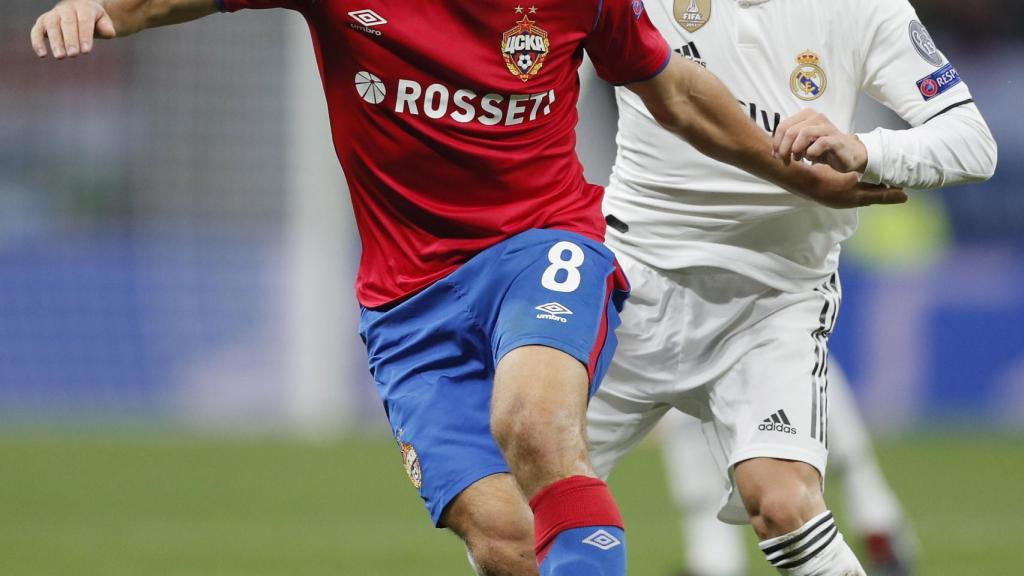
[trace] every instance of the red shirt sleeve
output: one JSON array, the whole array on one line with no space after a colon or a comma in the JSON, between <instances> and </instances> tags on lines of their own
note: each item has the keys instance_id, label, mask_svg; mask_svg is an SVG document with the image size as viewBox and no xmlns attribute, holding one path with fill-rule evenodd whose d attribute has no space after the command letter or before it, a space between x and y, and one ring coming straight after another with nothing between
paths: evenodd
<instances>
[{"instance_id":1,"label":"red shirt sleeve","mask_svg":"<svg viewBox=\"0 0 1024 576\"><path fill-rule=\"evenodd\" d=\"M586 42L586 49L599 76L610 83L620 85L650 79L660 73L668 64L671 54L669 46L649 19L642 0L599 0L598 12L593 30Z\"/></svg>"},{"instance_id":2,"label":"red shirt sleeve","mask_svg":"<svg viewBox=\"0 0 1024 576\"><path fill-rule=\"evenodd\" d=\"M302 11L311 4L310 0L216 0L218 7L221 12L233 12L245 9L261 9L282 8Z\"/></svg>"}]
</instances>

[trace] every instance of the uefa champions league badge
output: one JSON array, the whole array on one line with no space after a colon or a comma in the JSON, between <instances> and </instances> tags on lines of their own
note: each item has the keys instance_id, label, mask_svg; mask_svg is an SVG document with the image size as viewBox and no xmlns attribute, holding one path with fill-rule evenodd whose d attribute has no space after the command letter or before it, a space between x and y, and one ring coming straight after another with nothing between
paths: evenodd
<instances>
[{"instance_id":1,"label":"uefa champions league badge","mask_svg":"<svg viewBox=\"0 0 1024 576\"><path fill-rule=\"evenodd\" d=\"M516 14L522 14L522 19L517 22L515 27L505 32L502 39L501 48L505 63L509 72L524 82L528 81L539 73L549 52L550 45L548 33L536 25L536 21L530 19L529 15L535 15L538 10L536 6L531 6L528 10L519 5L514 8Z\"/></svg>"},{"instance_id":2,"label":"uefa champions league badge","mask_svg":"<svg viewBox=\"0 0 1024 576\"><path fill-rule=\"evenodd\" d=\"M794 95L805 101L811 101L820 98L824 93L827 87L827 77L821 66L821 58L814 52L808 50L801 53L796 60L798 65L792 74L790 80L790 86Z\"/></svg>"},{"instance_id":3,"label":"uefa champions league badge","mask_svg":"<svg viewBox=\"0 0 1024 576\"><path fill-rule=\"evenodd\" d=\"M942 94L956 86L961 84L962 80L959 74L951 64L947 64L930 75L918 80L917 86L924 100L928 101Z\"/></svg>"},{"instance_id":4,"label":"uefa champions league badge","mask_svg":"<svg viewBox=\"0 0 1024 576\"><path fill-rule=\"evenodd\" d=\"M411 443L400 442L400 447L402 455L404 468L411 482L416 489L420 489L422 485L422 479L423 479L421 467L418 455Z\"/></svg>"}]
</instances>

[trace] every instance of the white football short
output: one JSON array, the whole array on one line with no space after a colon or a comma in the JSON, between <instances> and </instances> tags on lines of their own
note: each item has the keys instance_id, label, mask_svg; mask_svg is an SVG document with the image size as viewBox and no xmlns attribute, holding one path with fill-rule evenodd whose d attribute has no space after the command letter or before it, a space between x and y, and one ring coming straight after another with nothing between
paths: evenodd
<instances>
[{"instance_id":1,"label":"white football short","mask_svg":"<svg viewBox=\"0 0 1024 576\"><path fill-rule=\"evenodd\" d=\"M766 457L807 462L825 475L828 436L827 431L827 341L837 317L841 295L838 276L834 274L818 288L801 293L781 292L735 272L714 268L694 268L681 271L656 271L620 253L619 259L632 285L632 294L621 316L622 324L617 332L619 343L611 368L589 408L588 427L592 461L598 474L606 478L616 463L632 449L672 407L700 419L708 442L720 469L727 471L727 491L718 518L733 525L750 522L733 482L733 467L744 460Z\"/></svg>"}]
</instances>

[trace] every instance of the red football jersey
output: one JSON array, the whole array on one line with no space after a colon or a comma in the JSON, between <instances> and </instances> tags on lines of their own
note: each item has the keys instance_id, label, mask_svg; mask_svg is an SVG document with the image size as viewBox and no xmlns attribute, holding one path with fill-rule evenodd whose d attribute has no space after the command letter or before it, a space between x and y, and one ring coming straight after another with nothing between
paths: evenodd
<instances>
[{"instance_id":1,"label":"red football jersey","mask_svg":"<svg viewBox=\"0 0 1024 576\"><path fill-rule=\"evenodd\" d=\"M602 189L586 183L575 150L576 105L579 89L577 71L585 48L603 79L619 85L655 76L668 62L670 49L646 16L641 0L256 0L223 0L223 10L283 7L300 11L309 22L326 93L335 146L348 182L363 247L356 296L364 307L379 307L403 299L448 274L482 250L529 228L559 228L603 241L604 224L600 209Z\"/></svg>"}]
</instances>

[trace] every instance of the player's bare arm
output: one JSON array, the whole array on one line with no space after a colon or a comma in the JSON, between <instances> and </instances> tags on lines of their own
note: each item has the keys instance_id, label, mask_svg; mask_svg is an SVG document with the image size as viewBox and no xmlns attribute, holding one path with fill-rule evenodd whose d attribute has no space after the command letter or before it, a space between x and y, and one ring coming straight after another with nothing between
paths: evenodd
<instances>
[{"instance_id":1,"label":"player's bare arm","mask_svg":"<svg viewBox=\"0 0 1024 576\"><path fill-rule=\"evenodd\" d=\"M647 81L631 84L627 87L637 94L654 117L662 126L686 140L701 152L721 161L734 165L800 196L806 197L833 208L846 208L876 204L896 204L905 202L907 198L902 190L859 185L857 177L852 174L840 174L826 167L810 167L797 163L784 162L773 153L773 143L735 104L736 100L726 87L712 74L702 67L674 55L672 60L662 73Z\"/></svg>"},{"instance_id":2,"label":"player's bare arm","mask_svg":"<svg viewBox=\"0 0 1024 576\"><path fill-rule=\"evenodd\" d=\"M50 52L57 59L87 54L92 51L95 39L110 39L129 35L150 28L189 21L217 12L216 0L63 0L38 18L31 31L31 43L36 54L40 57L46 57Z\"/></svg>"}]
</instances>

